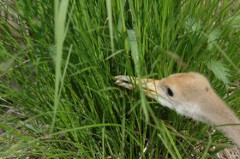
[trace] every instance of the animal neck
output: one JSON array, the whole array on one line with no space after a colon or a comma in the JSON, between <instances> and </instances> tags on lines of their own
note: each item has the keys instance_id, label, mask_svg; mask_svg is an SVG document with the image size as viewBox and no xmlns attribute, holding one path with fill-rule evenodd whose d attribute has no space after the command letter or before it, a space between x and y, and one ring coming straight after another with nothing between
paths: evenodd
<instances>
[{"instance_id":1,"label":"animal neck","mask_svg":"<svg viewBox=\"0 0 240 159\"><path fill-rule=\"evenodd\" d=\"M205 113L202 113L201 112L203 121L209 124L214 126L223 133L230 139L240 148L240 121L238 118L230 108L217 96L216 95L216 100L212 101L211 100L211 105L207 105L207 104L203 107L207 110L203 112Z\"/></svg>"},{"instance_id":2,"label":"animal neck","mask_svg":"<svg viewBox=\"0 0 240 159\"><path fill-rule=\"evenodd\" d=\"M240 147L240 125L236 125L240 123L235 123L237 124L232 124L224 125L216 127L219 130L223 133L230 139L238 146L239 149Z\"/></svg>"}]
</instances>

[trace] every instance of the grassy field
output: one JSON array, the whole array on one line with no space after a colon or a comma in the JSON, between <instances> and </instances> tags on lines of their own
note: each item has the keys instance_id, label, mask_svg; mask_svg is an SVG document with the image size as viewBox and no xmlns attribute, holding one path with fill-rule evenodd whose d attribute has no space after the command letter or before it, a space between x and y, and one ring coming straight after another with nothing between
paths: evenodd
<instances>
[{"instance_id":1,"label":"grassy field","mask_svg":"<svg viewBox=\"0 0 240 159\"><path fill-rule=\"evenodd\" d=\"M0 158L109 158L171 158L175 159L186 158L216 158L216 153L230 145L230 141L219 132L206 125L181 116L153 100L147 98L139 88L129 91L115 85L114 76L122 74L140 77L163 78L173 73L194 71L204 74L210 81L216 91L240 117L240 90L239 86L240 72L240 6L238 1L226 0L222 1L218 0L205 1L163 0L158 1L144 0L121 0L117 1L105 0L55 0L17 1L13 4L6 0L0 0L0 7L1 14L0 23Z\"/></svg>"}]
</instances>

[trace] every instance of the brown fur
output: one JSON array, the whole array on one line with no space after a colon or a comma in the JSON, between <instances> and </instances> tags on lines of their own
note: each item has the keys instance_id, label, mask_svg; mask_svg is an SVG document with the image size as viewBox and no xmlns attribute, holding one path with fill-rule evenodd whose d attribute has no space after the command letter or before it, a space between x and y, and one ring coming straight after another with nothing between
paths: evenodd
<instances>
[{"instance_id":1,"label":"brown fur","mask_svg":"<svg viewBox=\"0 0 240 159\"><path fill-rule=\"evenodd\" d=\"M196 105L199 110L189 116L196 120L199 120L214 126L221 131L235 143L240 147L240 121L234 113L224 102L215 92L208 81L205 77L198 73L192 73L185 73L175 74L163 79L157 84L159 88L164 87L168 87L172 89L174 93L174 96L167 99L174 103L184 106L184 103L192 103L192 105ZM161 95L166 98L166 95ZM185 109L190 109L189 107Z\"/></svg>"},{"instance_id":2,"label":"brown fur","mask_svg":"<svg viewBox=\"0 0 240 159\"><path fill-rule=\"evenodd\" d=\"M202 75L194 72L184 73L174 74L161 80L145 79L140 80L142 82L135 82L135 84L140 85L144 90L144 91L149 97L154 98L159 101L162 105L173 109L179 113L179 114L187 116L199 121L201 121L216 127L217 129L221 131L229 138L240 148L240 125L240 121L234 113L215 92L206 78ZM128 79L134 79L138 81L139 79L127 76L116 76L118 85L131 89L133 88L129 86L129 82L125 87L124 81L132 82ZM170 88L173 94L171 97L168 92Z\"/></svg>"}]
</instances>

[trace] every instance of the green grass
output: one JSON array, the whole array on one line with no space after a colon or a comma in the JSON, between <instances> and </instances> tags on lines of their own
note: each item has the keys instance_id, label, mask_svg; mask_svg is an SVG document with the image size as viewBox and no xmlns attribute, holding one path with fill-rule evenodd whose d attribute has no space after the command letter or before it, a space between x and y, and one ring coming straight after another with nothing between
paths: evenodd
<instances>
[{"instance_id":1,"label":"green grass","mask_svg":"<svg viewBox=\"0 0 240 159\"><path fill-rule=\"evenodd\" d=\"M104 158L108 157L117 158L216 158L216 153L229 145L229 141L219 132L212 133L212 128L206 125L181 116L145 96L141 88L135 88L132 92L114 85L114 76L122 74L140 77L162 78L173 73L194 71L199 72L208 77L213 86L221 97L232 91L232 94L224 99L239 115L240 91L239 87L233 90L228 87L237 83L240 77L240 49L239 45L240 37L240 6L238 2L229 0L223 1L174 1L127 0L118 1L102 0L96 1L52 0L35 1L27 0L17 2L13 5L6 1L1 2L0 8L10 16L11 12L6 7L11 8L19 15L15 18L20 24L17 29L10 24L5 15L0 17L0 79L0 158L24 158L28 156L42 158ZM19 34L13 35L12 30ZM216 149L212 149L215 145Z\"/></svg>"}]
</instances>

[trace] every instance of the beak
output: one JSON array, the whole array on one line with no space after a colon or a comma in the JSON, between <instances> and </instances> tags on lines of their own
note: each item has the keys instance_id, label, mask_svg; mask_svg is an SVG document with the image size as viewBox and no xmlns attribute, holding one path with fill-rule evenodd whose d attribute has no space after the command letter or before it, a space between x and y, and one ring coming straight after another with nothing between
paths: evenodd
<instances>
[{"instance_id":1,"label":"beak","mask_svg":"<svg viewBox=\"0 0 240 159\"><path fill-rule=\"evenodd\" d=\"M160 80L151 79L145 78L147 79L139 79L135 77L130 76L118 75L120 76L115 76L116 82L114 83L120 86L124 87L131 90L134 88L132 87L140 86L143 90L146 95L151 98L155 98L160 95L157 90L157 84Z\"/></svg>"}]
</instances>

